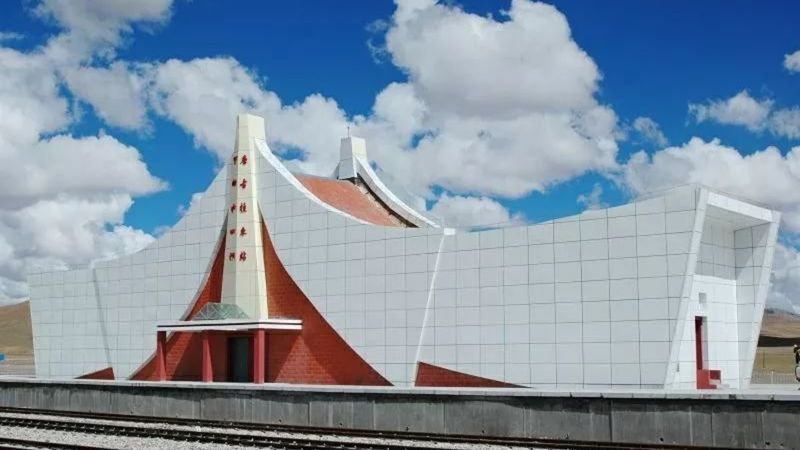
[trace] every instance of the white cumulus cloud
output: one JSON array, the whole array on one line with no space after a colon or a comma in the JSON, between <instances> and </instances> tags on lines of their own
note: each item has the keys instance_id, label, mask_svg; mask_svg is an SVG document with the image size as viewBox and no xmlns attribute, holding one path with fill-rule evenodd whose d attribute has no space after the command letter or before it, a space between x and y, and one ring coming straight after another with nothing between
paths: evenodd
<instances>
[{"instance_id":1,"label":"white cumulus cloud","mask_svg":"<svg viewBox=\"0 0 800 450\"><path fill-rule=\"evenodd\" d=\"M785 55L783 64L785 68L791 72L800 72L800 49L790 54Z\"/></svg>"},{"instance_id":2,"label":"white cumulus cloud","mask_svg":"<svg viewBox=\"0 0 800 450\"><path fill-rule=\"evenodd\" d=\"M581 194L577 197L576 202L589 210L607 208L609 205L602 200L603 190L602 186L598 183L595 183L592 189L589 193Z\"/></svg>"},{"instance_id":3,"label":"white cumulus cloud","mask_svg":"<svg viewBox=\"0 0 800 450\"><path fill-rule=\"evenodd\" d=\"M646 140L654 144L662 147L667 145L668 141L657 122L648 117L637 117L633 123L633 128Z\"/></svg>"},{"instance_id":4,"label":"white cumulus cloud","mask_svg":"<svg viewBox=\"0 0 800 450\"><path fill-rule=\"evenodd\" d=\"M572 40L566 18L552 6L521 0L515 0L503 21L467 13L456 7L428 2L400 2L386 33L385 52L408 76L408 81L392 83L377 95L371 115L351 117L333 99L312 93L299 103L284 104L259 76L229 56L150 64L146 70L148 99L157 113L173 120L194 137L196 143L224 158L230 151L229 136L237 113L247 111L266 116L268 137L276 150L291 149L303 152L303 160L295 163L304 170L319 174L329 174L337 163L336 144L350 126L353 133L367 137L370 156L418 195L428 193L431 186L439 185L457 193L519 197L591 170L608 170L616 168L617 116L594 98L601 76L593 60Z\"/></svg>"},{"instance_id":5,"label":"white cumulus cloud","mask_svg":"<svg viewBox=\"0 0 800 450\"><path fill-rule=\"evenodd\" d=\"M754 99L745 89L729 99L711 100L703 104L689 104L690 115L694 116L697 123L711 121L723 124L743 126L752 131L760 132L766 130L777 136L793 139L800 138L800 108L796 106L787 108L774 108L774 101L770 99Z\"/></svg>"},{"instance_id":6,"label":"white cumulus cloud","mask_svg":"<svg viewBox=\"0 0 800 450\"><path fill-rule=\"evenodd\" d=\"M151 174L137 149L105 134L75 136L68 131L80 119L64 89L64 79L69 78L67 86L77 97L85 97L107 121L129 128L140 126L143 114L134 107L122 113L124 95L108 97L103 84L110 79L115 86L129 75L124 67L113 65L92 70L79 66L101 54L109 57L122 36L137 22L159 23L169 16L171 1L109 2L47 0L30 4L38 15L52 19L62 30L41 46L24 52L0 45L0 161L0 300L26 297L25 271L35 266L64 267L139 249L152 239L148 234L124 225L122 221L134 198L164 189L167 184Z\"/></svg>"},{"instance_id":7,"label":"white cumulus cloud","mask_svg":"<svg viewBox=\"0 0 800 450\"><path fill-rule=\"evenodd\" d=\"M0 43L2 43L6 41L14 41L22 39L24 36L21 34L16 32L4 31L0 31Z\"/></svg>"},{"instance_id":8,"label":"white cumulus cloud","mask_svg":"<svg viewBox=\"0 0 800 450\"><path fill-rule=\"evenodd\" d=\"M773 105L773 101L768 99L756 99L751 96L748 91L744 90L730 98L721 100L711 100L706 103L690 104L689 111L698 123L706 121L715 121L723 124L740 125L754 131L763 129L767 118Z\"/></svg>"},{"instance_id":9,"label":"white cumulus cloud","mask_svg":"<svg viewBox=\"0 0 800 450\"><path fill-rule=\"evenodd\" d=\"M590 170L607 170L615 167L617 120L613 110L598 103L595 97L601 76L596 64L573 40L566 18L552 6L523 0L514 0L502 20L469 13L457 7L428 1L400 2L387 31L385 49L393 63L409 75L407 82L388 86L376 101L374 116L359 125L359 130L375 143L373 155L377 161L419 192L437 184L455 192L520 197ZM382 102L386 97L403 101Z\"/></svg>"},{"instance_id":10,"label":"white cumulus cloud","mask_svg":"<svg viewBox=\"0 0 800 450\"><path fill-rule=\"evenodd\" d=\"M791 139L796 139L800 138L800 107L793 107L791 108L779 109L772 114L770 119L769 126L770 130L775 134L779 136L784 136Z\"/></svg>"},{"instance_id":11,"label":"white cumulus cloud","mask_svg":"<svg viewBox=\"0 0 800 450\"><path fill-rule=\"evenodd\" d=\"M768 147L745 156L733 147L723 145L718 139L708 141L695 137L683 145L670 147L650 155L644 152L635 153L624 166L622 172L623 184L635 194L661 190L683 184L699 183L729 193L770 205L784 212L783 220L789 230L800 233L800 147L794 147L784 156L776 147Z\"/></svg>"},{"instance_id":12,"label":"white cumulus cloud","mask_svg":"<svg viewBox=\"0 0 800 450\"><path fill-rule=\"evenodd\" d=\"M95 51L101 51L108 56L113 55L114 50L121 42L121 38L132 31L134 25L150 26L165 23L171 16L173 0L105 0L101 1L89 0L42 0L34 5L33 12L40 17L51 20L63 28L64 32L54 37L49 44L48 53L66 63L69 57L77 57L84 61Z\"/></svg>"},{"instance_id":13,"label":"white cumulus cloud","mask_svg":"<svg viewBox=\"0 0 800 450\"><path fill-rule=\"evenodd\" d=\"M88 67L84 66L67 68L64 72L65 80L73 94L91 105L99 117L109 124L127 129L141 129L147 125L147 106L145 102L145 86L146 80L133 68L126 67L124 63L118 61L113 63L108 67Z\"/></svg>"},{"instance_id":14,"label":"white cumulus cloud","mask_svg":"<svg viewBox=\"0 0 800 450\"><path fill-rule=\"evenodd\" d=\"M430 210L431 215L442 221L446 226L455 227L505 226L522 223L525 219L520 215L513 215L502 205L491 198L453 195L443 193Z\"/></svg>"},{"instance_id":15,"label":"white cumulus cloud","mask_svg":"<svg viewBox=\"0 0 800 450\"><path fill-rule=\"evenodd\" d=\"M771 283L767 301L768 305L800 314L800 253L794 246L778 243L775 248L771 278Z\"/></svg>"}]
</instances>

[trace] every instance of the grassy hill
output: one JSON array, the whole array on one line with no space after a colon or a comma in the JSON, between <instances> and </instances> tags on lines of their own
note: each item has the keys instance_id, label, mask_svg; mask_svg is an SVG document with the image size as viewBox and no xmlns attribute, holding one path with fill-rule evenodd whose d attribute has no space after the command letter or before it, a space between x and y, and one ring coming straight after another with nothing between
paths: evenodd
<instances>
[{"instance_id":1,"label":"grassy hill","mask_svg":"<svg viewBox=\"0 0 800 450\"><path fill-rule=\"evenodd\" d=\"M795 343L800 344L800 316L784 311L767 308L764 313L758 347L755 358L753 370L758 372L794 373L794 360L792 347Z\"/></svg>"},{"instance_id":2,"label":"grassy hill","mask_svg":"<svg viewBox=\"0 0 800 450\"><path fill-rule=\"evenodd\" d=\"M768 308L766 308L762 322L761 335L762 338L780 339L787 340L791 342L796 341L800 345L800 316L785 311ZM766 342L770 339L764 339ZM765 342L763 345L767 345Z\"/></svg>"},{"instance_id":3,"label":"grassy hill","mask_svg":"<svg viewBox=\"0 0 800 450\"><path fill-rule=\"evenodd\" d=\"M28 358L33 357L33 344L30 313L30 305L28 301L20 303L0 307L0 353L5 353L7 357Z\"/></svg>"}]
</instances>

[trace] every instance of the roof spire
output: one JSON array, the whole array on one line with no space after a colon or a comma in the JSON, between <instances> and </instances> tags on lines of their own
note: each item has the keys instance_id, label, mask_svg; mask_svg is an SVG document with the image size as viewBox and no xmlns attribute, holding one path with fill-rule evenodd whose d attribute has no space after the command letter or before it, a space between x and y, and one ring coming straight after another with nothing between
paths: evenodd
<instances>
[{"instance_id":1,"label":"roof spire","mask_svg":"<svg viewBox=\"0 0 800 450\"><path fill-rule=\"evenodd\" d=\"M348 137L341 139L340 148L340 161L334 174L337 179L350 179L357 177L357 168L356 159L359 158L367 159L366 143L364 139L350 135L349 125L348 128Z\"/></svg>"}]
</instances>

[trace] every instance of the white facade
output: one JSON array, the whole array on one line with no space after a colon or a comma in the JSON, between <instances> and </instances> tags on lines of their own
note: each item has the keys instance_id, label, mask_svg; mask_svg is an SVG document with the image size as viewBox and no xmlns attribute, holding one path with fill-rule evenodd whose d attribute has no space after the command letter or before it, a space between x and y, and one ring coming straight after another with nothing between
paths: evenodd
<instances>
[{"instance_id":1,"label":"white facade","mask_svg":"<svg viewBox=\"0 0 800 450\"><path fill-rule=\"evenodd\" d=\"M277 254L293 279L326 320L364 360L395 386L413 386L419 362L509 383L540 388L693 388L695 384L695 316L706 317L708 368L722 370L722 383L732 388L748 387L778 229L779 213L700 187L682 187L638 202L534 225L470 232L440 227L401 202L381 184L361 154L347 164L393 210L418 228L379 226L340 211L318 199L279 162L261 137L255 137L257 202ZM118 379L127 377L153 354L156 322L181 319L187 313L208 271L222 232L226 214L225 175L219 175L205 195L170 232L142 252L88 269L30 275L37 375L48 377L71 377L112 366Z\"/></svg>"}]
</instances>

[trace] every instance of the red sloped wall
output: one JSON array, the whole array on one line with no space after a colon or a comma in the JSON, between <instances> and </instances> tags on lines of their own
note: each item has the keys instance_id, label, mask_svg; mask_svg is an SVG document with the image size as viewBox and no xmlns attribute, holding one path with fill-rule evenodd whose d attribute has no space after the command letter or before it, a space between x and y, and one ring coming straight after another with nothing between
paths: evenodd
<instances>
[{"instance_id":1,"label":"red sloped wall","mask_svg":"<svg viewBox=\"0 0 800 450\"><path fill-rule=\"evenodd\" d=\"M93 372L85 374L76 378L80 379L103 380L111 380L115 379L114 373L112 367L108 367L103 369Z\"/></svg>"},{"instance_id":2,"label":"red sloped wall","mask_svg":"<svg viewBox=\"0 0 800 450\"><path fill-rule=\"evenodd\" d=\"M270 318L290 318L303 319L301 332L278 334L270 333L267 338L267 381L271 382L315 384L364 385L387 386L391 384L362 359L326 321L292 279L277 256L269 235L266 225L262 217L262 234L264 246L264 258L267 274L268 305Z\"/></svg>"},{"instance_id":3,"label":"red sloped wall","mask_svg":"<svg viewBox=\"0 0 800 450\"><path fill-rule=\"evenodd\" d=\"M520 386L486 378L470 375L422 362L419 362L417 374L415 382L415 386L426 387L465 387L488 388L495 388L522 387Z\"/></svg>"}]
</instances>

